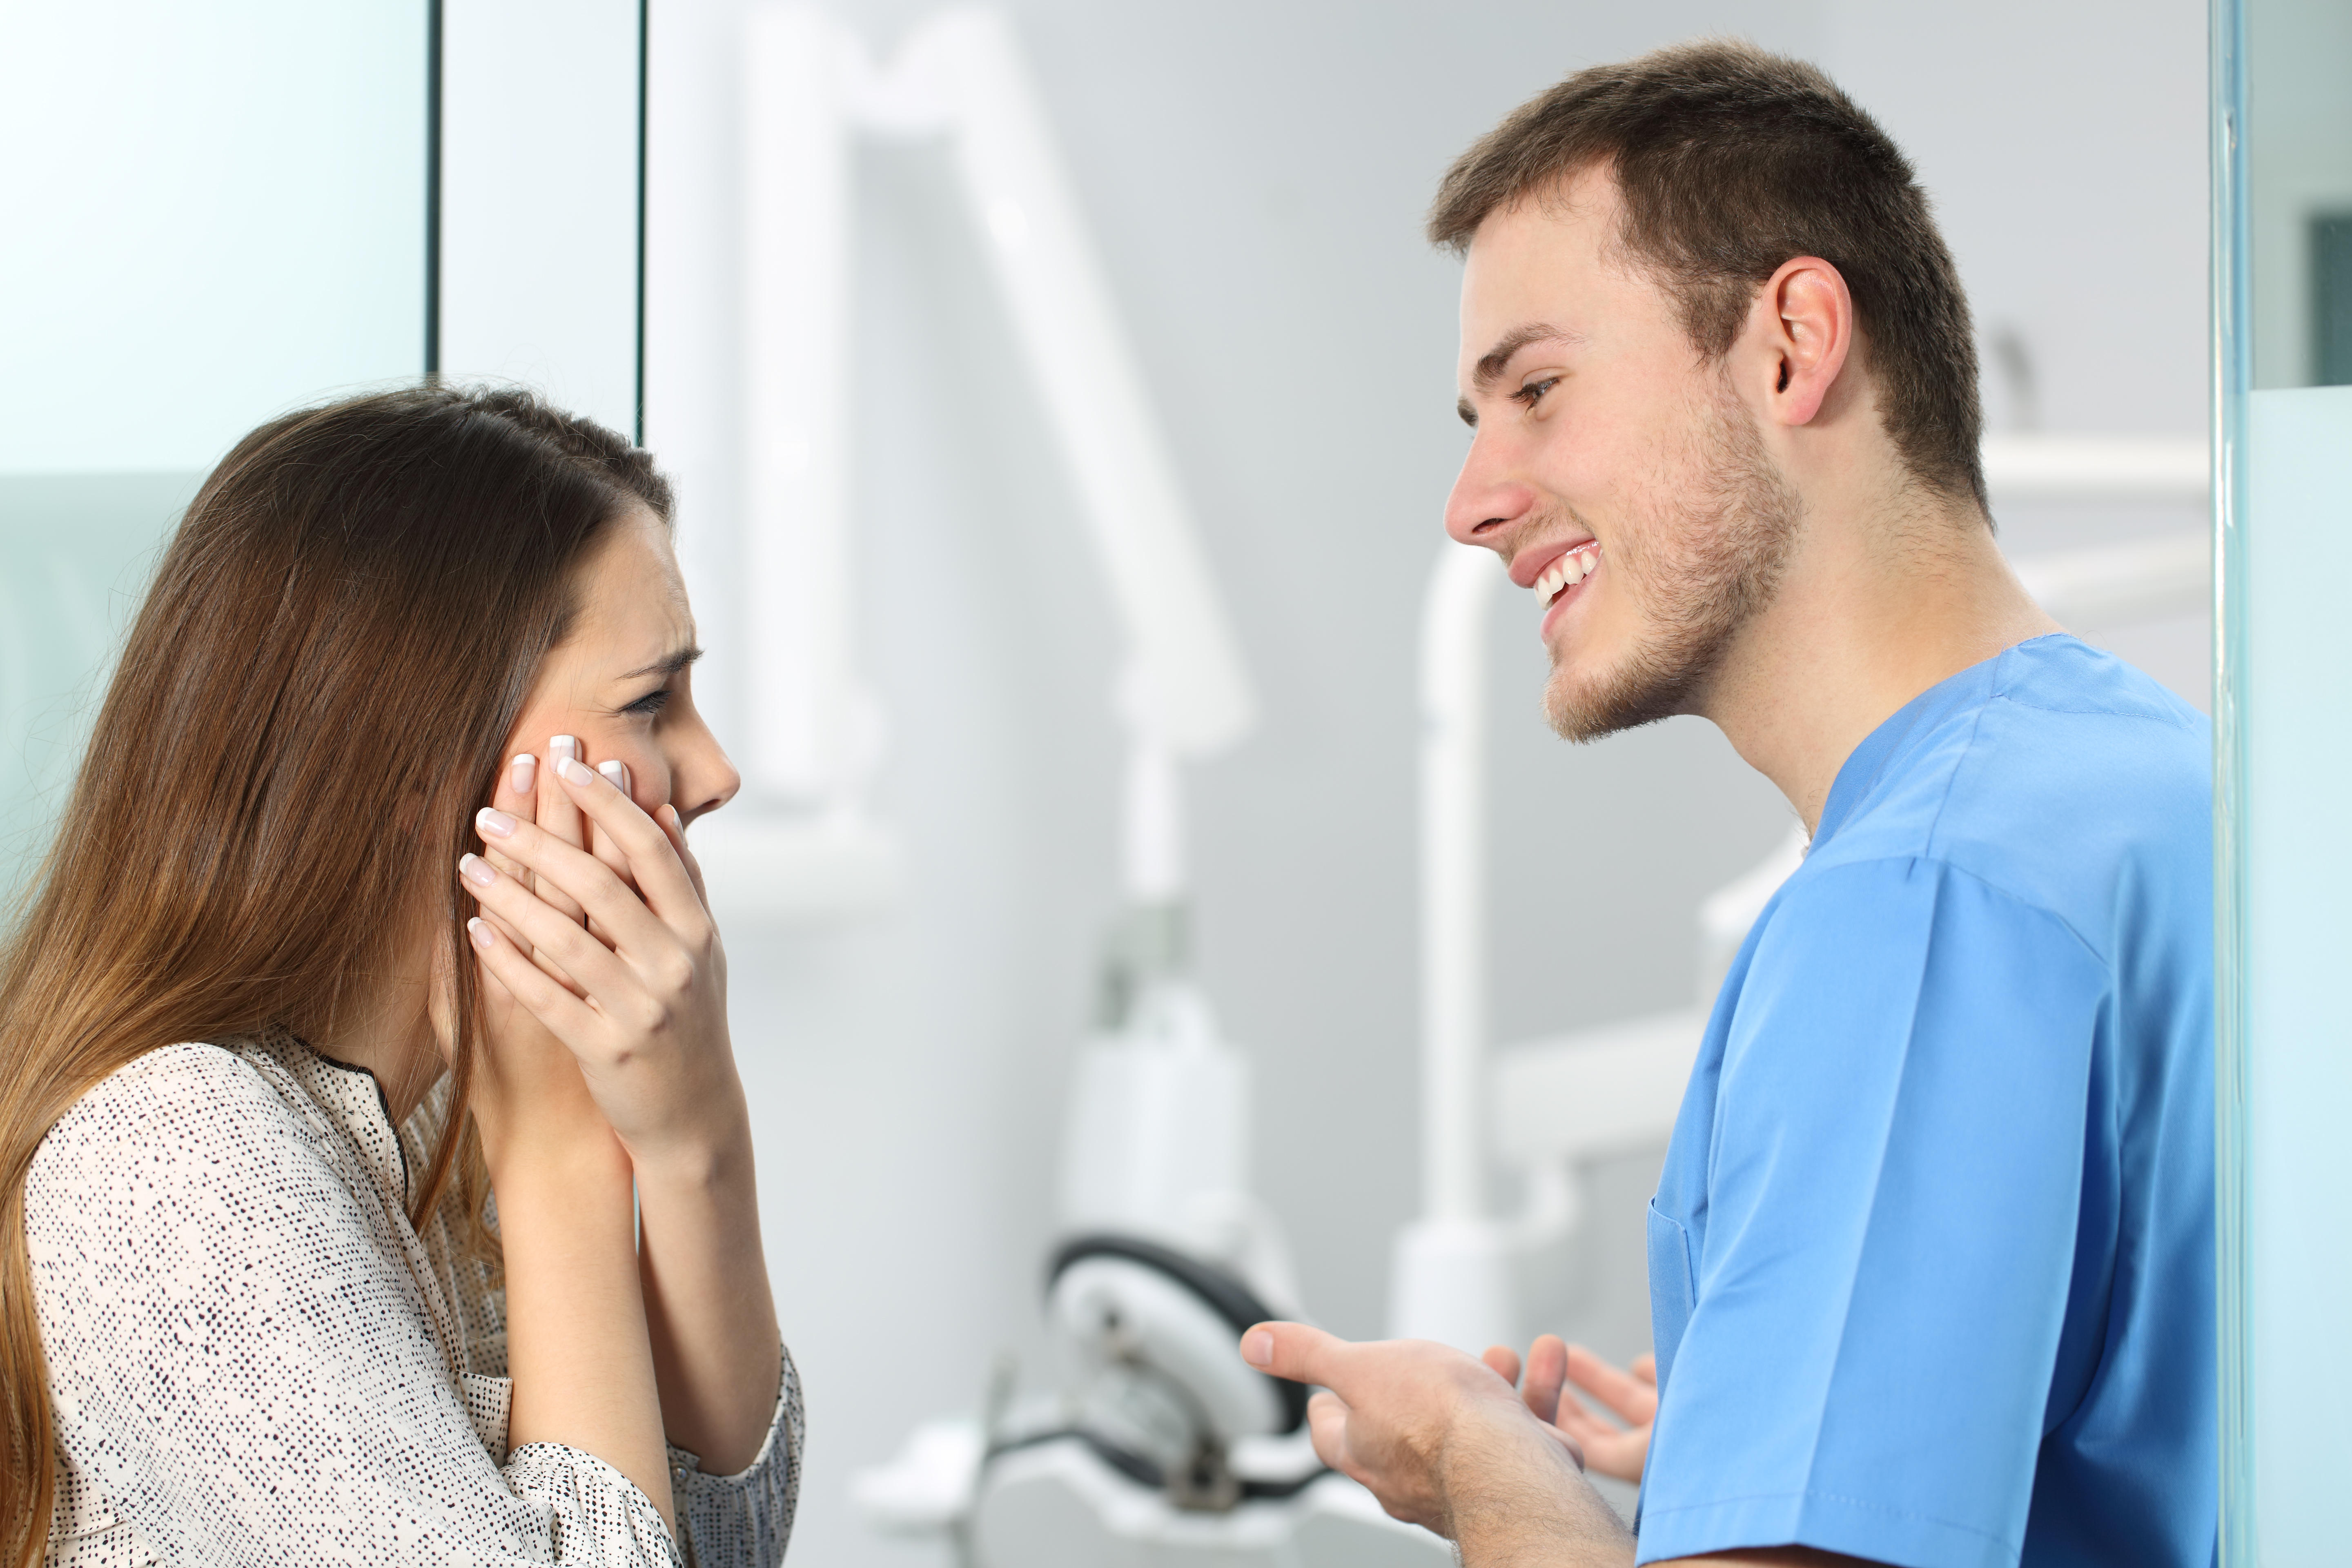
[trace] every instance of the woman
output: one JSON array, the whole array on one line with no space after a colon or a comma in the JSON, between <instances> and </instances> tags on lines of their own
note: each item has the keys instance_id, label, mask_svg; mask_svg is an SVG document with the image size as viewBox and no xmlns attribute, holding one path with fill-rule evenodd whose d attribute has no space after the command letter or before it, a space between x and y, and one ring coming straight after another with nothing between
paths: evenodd
<instances>
[{"instance_id":1,"label":"woman","mask_svg":"<svg viewBox=\"0 0 2352 1568\"><path fill-rule=\"evenodd\" d=\"M691 703L692 626L669 544L670 492L642 450L520 394L421 389L372 395L287 416L247 437L206 480L163 558L109 690L55 843L0 966L0 1524L7 1563L674 1563L771 1564L781 1557L795 1500L801 1409L761 1262L747 1114L726 1031L723 958L684 830L740 783Z\"/></svg>"}]
</instances>

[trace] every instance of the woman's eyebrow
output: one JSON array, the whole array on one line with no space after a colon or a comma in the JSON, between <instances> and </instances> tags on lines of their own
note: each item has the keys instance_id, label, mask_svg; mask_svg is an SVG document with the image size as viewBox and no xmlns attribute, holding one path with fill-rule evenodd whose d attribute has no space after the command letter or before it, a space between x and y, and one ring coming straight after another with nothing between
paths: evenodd
<instances>
[{"instance_id":1,"label":"woman's eyebrow","mask_svg":"<svg viewBox=\"0 0 2352 1568\"><path fill-rule=\"evenodd\" d=\"M705 650L698 647L689 647L672 653L651 664L625 673L614 679L632 679L640 677L657 674L665 678L674 675L702 658Z\"/></svg>"}]
</instances>

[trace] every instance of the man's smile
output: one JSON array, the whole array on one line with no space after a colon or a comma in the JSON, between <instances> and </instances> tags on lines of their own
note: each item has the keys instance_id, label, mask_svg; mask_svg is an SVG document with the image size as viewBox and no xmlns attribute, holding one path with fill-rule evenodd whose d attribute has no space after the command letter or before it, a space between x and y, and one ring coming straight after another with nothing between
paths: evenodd
<instances>
[{"instance_id":1,"label":"man's smile","mask_svg":"<svg viewBox=\"0 0 2352 1568\"><path fill-rule=\"evenodd\" d=\"M1588 537L1528 552L1512 563L1510 574L1515 582L1532 590L1541 610L1538 637L1547 642L1570 603L1582 596L1582 584L1598 570L1603 548L1597 539Z\"/></svg>"}]
</instances>

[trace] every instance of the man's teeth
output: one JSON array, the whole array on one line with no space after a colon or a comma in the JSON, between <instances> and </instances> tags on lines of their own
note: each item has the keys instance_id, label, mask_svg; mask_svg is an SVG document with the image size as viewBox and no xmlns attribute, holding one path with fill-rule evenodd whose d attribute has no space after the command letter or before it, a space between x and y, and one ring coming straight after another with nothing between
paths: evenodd
<instances>
[{"instance_id":1,"label":"man's teeth","mask_svg":"<svg viewBox=\"0 0 2352 1568\"><path fill-rule=\"evenodd\" d=\"M1595 542L1580 547L1566 553L1546 570L1534 585L1533 592L1542 605L1548 605L1567 587L1579 582L1592 570L1597 563L1599 545Z\"/></svg>"}]
</instances>

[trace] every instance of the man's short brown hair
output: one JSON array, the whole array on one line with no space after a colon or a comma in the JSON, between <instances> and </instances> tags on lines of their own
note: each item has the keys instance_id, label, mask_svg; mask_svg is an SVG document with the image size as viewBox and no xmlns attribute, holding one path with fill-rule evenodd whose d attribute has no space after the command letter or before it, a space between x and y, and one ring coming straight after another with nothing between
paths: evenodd
<instances>
[{"instance_id":1,"label":"man's short brown hair","mask_svg":"<svg viewBox=\"0 0 2352 1568\"><path fill-rule=\"evenodd\" d=\"M1611 169L1623 202L1623 250L1676 299L1694 343L1711 359L1729 352L1758 289L1784 261L1815 255L1839 268L1854 300L1864 357L1887 434L1911 473L1935 489L1984 505L1977 364L1969 315L1955 267L1908 162L1883 130L1817 68L1738 42L1709 41L1665 48L1628 62L1583 69L1516 110L1461 156L1444 177L1427 223L1432 242L1463 251L1493 211L1556 194L1569 178L1592 166Z\"/></svg>"}]
</instances>

